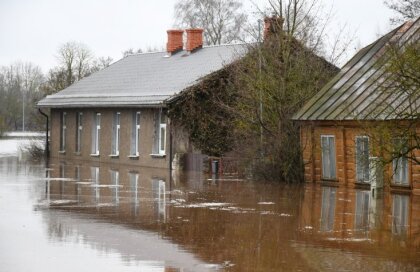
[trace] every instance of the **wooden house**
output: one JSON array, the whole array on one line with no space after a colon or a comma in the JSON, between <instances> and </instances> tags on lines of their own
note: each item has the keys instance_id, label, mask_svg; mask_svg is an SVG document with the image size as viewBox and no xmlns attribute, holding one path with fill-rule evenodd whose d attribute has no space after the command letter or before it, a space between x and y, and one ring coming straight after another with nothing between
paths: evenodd
<instances>
[{"instance_id":1,"label":"wooden house","mask_svg":"<svg viewBox=\"0 0 420 272\"><path fill-rule=\"evenodd\" d=\"M414 132L410 135L420 135L420 128L417 118L408 117L407 113L409 108L414 112L413 116L417 116L420 110L418 102L418 93L414 100L409 98L406 94L387 86L392 86L392 79L386 71L387 64L390 60L387 52L391 46L403 52L408 45L418 44L420 21L408 22L395 29L359 51L321 91L305 104L303 108L292 118L301 125L301 145L305 167L305 181L310 182L323 182L352 185L364 185L369 186L373 182L383 182L394 188L413 191L420 194L420 164L414 160L420 157L420 150L413 148L406 152L399 152L403 156L391 156L392 149L383 147L388 146L400 146L402 142L409 142L413 139L394 138L392 139L381 136L374 139L375 130L382 126L393 125L395 130Z\"/></svg>"}]
</instances>

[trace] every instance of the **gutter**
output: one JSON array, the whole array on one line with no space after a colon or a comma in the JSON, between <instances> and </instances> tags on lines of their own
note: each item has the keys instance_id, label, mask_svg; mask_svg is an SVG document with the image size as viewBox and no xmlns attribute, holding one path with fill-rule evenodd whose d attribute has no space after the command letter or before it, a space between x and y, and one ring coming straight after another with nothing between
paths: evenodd
<instances>
[{"instance_id":1,"label":"gutter","mask_svg":"<svg viewBox=\"0 0 420 272\"><path fill-rule=\"evenodd\" d=\"M48 158L49 156L49 152L50 154L49 149L49 119L48 115L43 112L42 111L39 107L38 109L39 113L45 117L46 119L46 141L45 150L45 154L47 157Z\"/></svg>"}]
</instances>

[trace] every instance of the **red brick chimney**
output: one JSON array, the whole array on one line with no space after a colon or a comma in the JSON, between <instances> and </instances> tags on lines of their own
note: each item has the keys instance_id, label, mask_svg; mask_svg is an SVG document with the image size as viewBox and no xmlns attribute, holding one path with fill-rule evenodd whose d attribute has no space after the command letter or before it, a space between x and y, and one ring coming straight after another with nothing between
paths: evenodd
<instances>
[{"instance_id":1,"label":"red brick chimney","mask_svg":"<svg viewBox=\"0 0 420 272\"><path fill-rule=\"evenodd\" d=\"M194 29L187 29L186 32L187 34L186 51L191 52L197 49L202 48L203 44L203 29L196 28Z\"/></svg>"},{"instance_id":2,"label":"red brick chimney","mask_svg":"<svg viewBox=\"0 0 420 272\"><path fill-rule=\"evenodd\" d=\"M168 36L167 47L167 51L169 54L173 54L183 49L183 35L184 31L182 30L177 30L173 29L175 30L168 30L167 32Z\"/></svg>"},{"instance_id":3,"label":"red brick chimney","mask_svg":"<svg viewBox=\"0 0 420 272\"><path fill-rule=\"evenodd\" d=\"M264 20L264 32L263 36L265 41L270 35L270 34L277 33L277 32L282 30L283 26L284 19L280 17L275 16L271 17L265 17Z\"/></svg>"}]
</instances>

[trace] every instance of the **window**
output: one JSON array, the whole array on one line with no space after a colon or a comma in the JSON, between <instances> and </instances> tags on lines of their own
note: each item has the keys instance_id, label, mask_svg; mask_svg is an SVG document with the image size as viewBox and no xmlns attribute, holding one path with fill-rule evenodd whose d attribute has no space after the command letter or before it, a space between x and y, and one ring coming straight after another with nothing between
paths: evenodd
<instances>
[{"instance_id":1,"label":"window","mask_svg":"<svg viewBox=\"0 0 420 272\"><path fill-rule=\"evenodd\" d=\"M83 120L83 113L81 112L77 112L76 117L76 141L75 152L80 153L81 151L81 142L82 136Z\"/></svg>"},{"instance_id":2,"label":"window","mask_svg":"<svg viewBox=\"0 0 420 272\"><path fill-rule=\"evenodd\" d=\"M114 170L112 170L110 171L111 179L111 185L113 185L112 189L112 193L113 203L116 205L120 204L119 203L119 172Z\"/></svg>"},{"instance_id":3,"label":"window","mask_svg":"<svg viewBox=\"0 0 420 272\"><path fill-rule=\"evenodd\" d=\"M364 136L359 136L357 137L356 138L356 178L357 182L361 182L368 183L369 181L369 138Z\"/></svg>"},{"instance_id":4,"label":"window","mask_svg":"<svg viewBox=\"0 0 420 272\"><path fill-rule=\"evenodd\" d=\"M398 235L403 235L407 234L408 225L409 207L409 196L407 195L392 195L393 204L392 213L392 233Z\"/></svg>"},{"instance_id":5,"label":"window","mask_svg":"<svg viewBox=\"0 0 420 272\"><path fill-rule=\"evenodd\" d=\"M112 140L111 151L112 155L119 155L120 134L120 112L117 112L113 114L112 136Z\"/></svg>"},{"instance_id":6,"label":"window","mask_svg":"<svg viewBox=\"0 0 420 272\"><path fill-rule=\"evenodd\" d=\"M65 151L66 141L66 112L61 112L60 117L60 151L64 152Z\"/></svg>"},{"instance_id":7,"label":"window","mask_svg":"<svg viewBox=\"0 0 420 272\"><path fill-rule=\"evenodd\" d=\"M399 154L398 158L393 159L393 182L394 184L407 186L409 185L408 178L408 158L404 155L407 151L407 144L408 144L406 139L399 138L394 140L394 144L395 154Z\"/></svg>"},{"instance_id":8,"label":"window","mask_svg":"<svg viewBox=\"0 0 420 272\"><path fill-rule=\"evenodd\" d=\"M321 135L321 139L322 159L322 177L326 179L335 179L336 177L336 168L335 147L335 140L334 136Z\"/></svg>"},{"instance_id":9,"label":"window","mask_svg":"<svg viewBox=\"0 0 420 272\"><path fill-rule=\"evenodd\" d=\"M93 117L92 136L92 155L99 155L99 151L100 143L99 145L100 139L100 128L101 114L99 113L95 113Z\"/></svg>"},{"instance_id":10,"label":"window","mask_svg":"<svg viewBox=\"0 0 420 272\"><path fill-rule=\"evenodd\" d=\"M139 156L139 147L140 127L140 112L133 112L132 119L131 141L130 154L132 156Z\"/></svg>"},{"instance_id":11,"label":"window","mask_svg":"<svg viewBox=\"0 0 420 272\"><path fill-rule=\"evenodd\" d=\"M159 136L159 153L160 155L164 155L165 154L166 142L166 115L162 112L160 112L160 117Z\"/></svg>"},{"instance_id":12,"label":"window","mask_svg":"<svg viewBox=\"0 0 420 272\"><path fill-rule=\"evenodd\" d=\"M166 136L167 138L166 131L166 116L164 112L161 109L155 113L155 128L154 141L153 154L157 154L163 156L166 154Z\"/></svg>"},{"instance_id":13,"label":"window","mask_svg":"<svg viewBox=\"0 0 420 272\"><path fill-rule=\"evenodd\" d=\"M320 231L325 232L333 231L334 225L335 212L336 196L336 188L334 187L322 187L322 194L321 215L321 220Z\"/></svg>"}]
</instances>

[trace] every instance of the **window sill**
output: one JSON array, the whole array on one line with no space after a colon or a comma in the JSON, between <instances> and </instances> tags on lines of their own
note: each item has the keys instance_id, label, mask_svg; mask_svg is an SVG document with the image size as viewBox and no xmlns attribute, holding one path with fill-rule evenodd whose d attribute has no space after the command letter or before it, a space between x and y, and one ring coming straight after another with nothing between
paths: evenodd
<instances>
[{"instance_id":1,"label":"window sill","mask_svg":"<svg viewBox=\"0 0 420 272\"><path fill-rule=\"evenodd\" d=\"M408 183L407 185L399 184L391 183L390 186L393 189L411 189L411 187Z\"/></svg>"},{"instance_id":2,"label":"window sill","mask_svg":"<svg viewBox=\"0 0 420 272\"><path fill-rule=\"evenodd\" d=\"M139 160L139 155L129 155L128 158L132 160Z\"/></svg>"},{"instance_id":3,"label":"window sill","mask_svg":"<svg viewBox=\"0 0 420 272\"><path fill-rule=\"evenodd\" d=\"M61 154L65 155L66 153L66 151L58 151L59 154Z\"/></svg>"},{"instance_id":4,"label":"window sill","mask_svg":"<svg viewBox=\"0 0 420 272\"><path fill-rule=\"evenodd\" d=\"M372 184L368 182L365 182L357 181L356 180L355 185L362 186L369 186Z\"/></svg>"},{"instance_id":5,"label":"window sill","mask_svg":"<svg viewBox=\"0 0 420 272\"><path fill-rule=\"evenodd\" d=\"M153 158L165 158L166 156L166 154L151 154L149 155Z\"/></svg>"},{"instance_id":6,"label":"window sill","mask_svg":"<svg viewBox=\"0 0 420 272\"><path fill-rule=\"evenodd\" d=\"M119 154L112 154L108 156L111 158L119 158Z\"/></svg>"},{"instance_id":7,"label":"window sill","mask_svg":"<svg viewBox=\"0 0 420 272\"><path fill-rule=\"evenodd\" d=\"M91 157L99 157L101 155L97 154L90 154Z\"/></svg>"},{"instance_id":8,"label":"window sill","mask_svg":"<svg viewBox=\"0 0 420 272\"><path fill-rule=\"evenodd\" d=\"M81 152L74 152L74 155L77 156L81 156Z\"/></svg>"}]
</instances>

